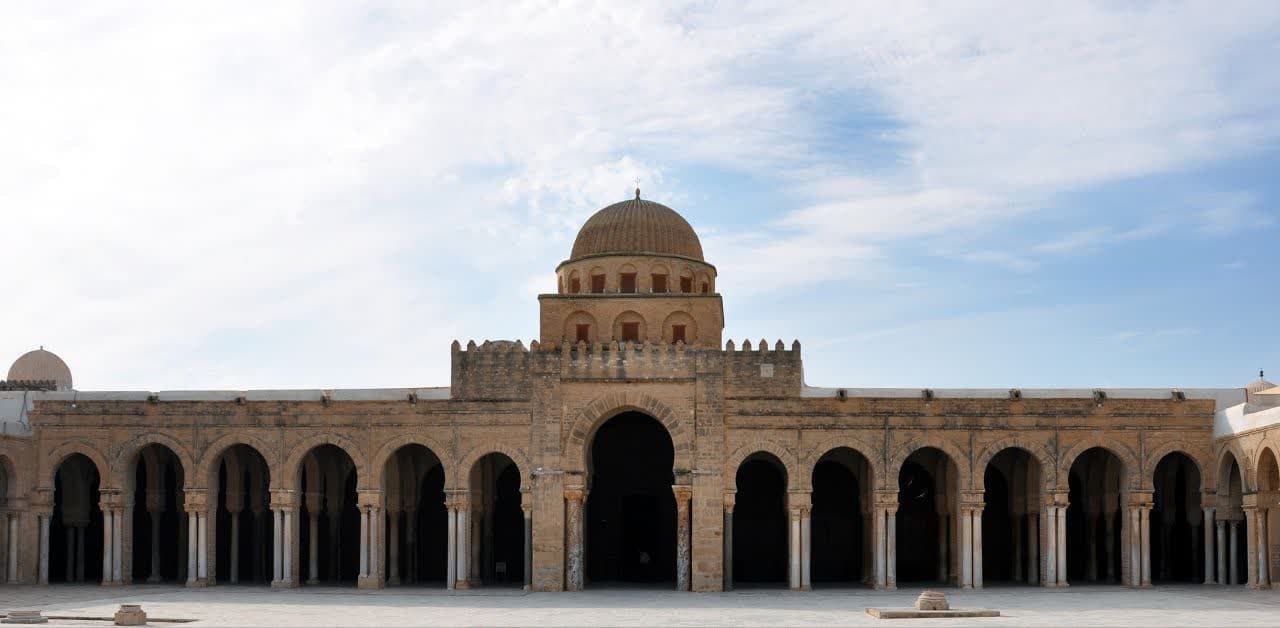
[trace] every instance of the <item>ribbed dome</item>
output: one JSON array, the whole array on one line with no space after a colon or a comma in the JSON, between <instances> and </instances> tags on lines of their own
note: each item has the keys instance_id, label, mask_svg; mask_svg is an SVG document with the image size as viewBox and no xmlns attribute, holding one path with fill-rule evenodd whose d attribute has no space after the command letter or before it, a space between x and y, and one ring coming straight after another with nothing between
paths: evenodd
<instances>
[{"instance_id":1,"label":"ribbed dome","mask_svg":"<svg viewBox=\"0 0 1280 628\"><path fill-rule=\"evenodd\" d=\"M1245 387L1246 393L1251 394L1262 392L1276 387L1276 384L1266 380L1260 371L1258 379L1252 382Z\"/></svg>"},{"instance_id":2,"label":"ribbed dome","mask_svg":"<svg viewBox=\"0 0 1280 628\"><path fill-rule=\"evenodd\" d=\"M42 348L28 352L18 358L12 365L8 372L7 379L11 381L54 381L58 390L70 390L72 386L72 376L68 366L62 359L55 354Z\"/></svg>"},{"instance_id":3,"label":"ribbed dome","mask_svg":"<svg viewBox=\"0 0 1280 628\"><path fill-rule=\"evenodd\" d=\"M600 254L645 254L672 255L704 261L702 247L694 230L684 218L667 206L640 198L638 189L636 198L611 205L602 209L589 218L579 232L572 249L571 259Z\"/></svg>"}]
</instances>

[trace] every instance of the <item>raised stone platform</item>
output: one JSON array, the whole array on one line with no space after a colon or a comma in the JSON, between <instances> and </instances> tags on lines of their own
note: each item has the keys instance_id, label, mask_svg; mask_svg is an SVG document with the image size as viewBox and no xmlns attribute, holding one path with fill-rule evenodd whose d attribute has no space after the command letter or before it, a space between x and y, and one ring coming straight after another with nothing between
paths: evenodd
<instances>
[{"instance_id":1,"label":"raised stone platform","mask_svg":"<svg viewBox=\"0 0 1280 628\"><path fill-rule=\"evenodd\" d=\"M867 608L866 612L873 617L880 619L934 618L963 618L986 617L999 617L1001 613L997 610L982 609L920 610L913 608L902 607L898 608Z\"/></svg>"}]
</instances>

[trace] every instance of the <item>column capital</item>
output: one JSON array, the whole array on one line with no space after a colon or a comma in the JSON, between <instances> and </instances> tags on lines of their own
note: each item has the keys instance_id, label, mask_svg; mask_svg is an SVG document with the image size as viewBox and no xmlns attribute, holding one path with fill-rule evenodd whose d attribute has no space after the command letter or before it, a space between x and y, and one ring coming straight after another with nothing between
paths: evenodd
<instances>
[{"instance_id":1,"label":"column capital","mask_svg":"<svg viewBox=\"0 0 1280 628\"><path fill-rule=\"evenodd\" d=\"M723 507L725 512L732 513L736 504L736 491L725 491L723 495Z\"/></svg>"},{"instance_id":2,"label":"column capital","mask_svg":"<svg viewBox=\"0 0 1280 628\"><path fill-rule=\"evenodd\" d=\"M896 510L899 501L898 490L894 489L878 489L873 491L873 500L877 508L883 509L891 507Z\"/></svg>"},{"instance_id":3,"label":"column capital","mask_svg":"<svg viewBox=\"0 0 1280 628\"><path fill-rule=\"evenodd\" d=\"M564 489L564 498L569 502L581 504L585 501L588 492L584 488L576 487Z\"/></svg>"},{"instance_id":4,"label":"column capital","mask_svg":"<svg viewBox=\"0 0 1280 628\"><path fill-rule=\"evenodd\" d=\"M270 504L272 509L281 510L295 510L299 507L300 495L297 491L289 489L270 489Z\"/></svg>"},{"instance_id":5,"label":"column capital","mask_svg":"<svg viewBox=\"0 0 1280 628\"><path fill-rule=\"evenodd\" d=\"M672 488L673 494L678 504L687 504L692 500L693 490L692 486L686 485L673 485Z\"/></svg>"},{"instance_id":6,"label":"column capital","mask_svg":"<svg viewBox=\"0 0 1280 628\"><path fill-rule=\"evenodd\" d=\"M357 491L357 504L360 506L367 506L371 507L382 508L386 502L384 492L379 489L365 489Z\"/></svg>"}]
</instances>

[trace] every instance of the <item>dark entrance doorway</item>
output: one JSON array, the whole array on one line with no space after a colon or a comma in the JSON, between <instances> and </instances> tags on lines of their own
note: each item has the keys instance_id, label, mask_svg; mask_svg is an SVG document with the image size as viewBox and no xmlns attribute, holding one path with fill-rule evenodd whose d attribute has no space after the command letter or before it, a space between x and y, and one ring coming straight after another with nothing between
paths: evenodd
<instances>
[{"instance_id":1,"label":"dark entrance doorway","mask_svg":"<svg viewBox=\"0 0 1280 628\"><path fill-rule=\"evenodd\" d=\"M627 412L612 418L599 428L593 440L590 453L591 478L586 511L586 557L588 582L658 583L675 581L675 501L672 489L673 479L674 447L665 427L655 419L639 412Z\"/></svg>"},{"instance_id":2,"label":"dark entrance doorway","mask_svg":"<svg viewBox=\"0 0 1280 628\"><path fill-rule=\"evenodd\" d=\"M789 549L788 545L787 488L787 479L784 466L775 456L766 452L756 452L743 461L736 473L736 492L733 519L733 581L735 586L746 584L787 586Z\"/></svg>"}]
</instances>

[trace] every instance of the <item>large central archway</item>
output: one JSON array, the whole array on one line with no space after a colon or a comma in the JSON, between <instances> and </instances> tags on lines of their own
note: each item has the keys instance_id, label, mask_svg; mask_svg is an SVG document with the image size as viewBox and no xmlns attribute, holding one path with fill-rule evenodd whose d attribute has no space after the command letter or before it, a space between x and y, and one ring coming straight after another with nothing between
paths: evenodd
<instances>
[{"instance_id":1,"label":"large central archway","mask_svg":"<svg viewBox=\"0 0 1280 628\"><path fill-rule=\"evenodd\" d=\"M676 574L676 506L673 491L674 446L670 435L661 423L649 415L638 412L625 412L606 421L596 432L592 441L588 463L589 477L584 545L586 550L586 575L588 583L616 582L629 583L674 583Z\"/></svg>"},{"instance_id":2,"label":"large central archway","mask_svg":"<svg viewBox=\"0 0 1280 628\"><path fill-rule=\"evenodd\" d=\"M897 556L897 579L899 583L912 582L951 583L959 581L959 563L957 513L959 474L953 461L941 449L925 447L914 451L904 462L898 472L899 504L896 520Z\"/></svg>"}]
</instances>

